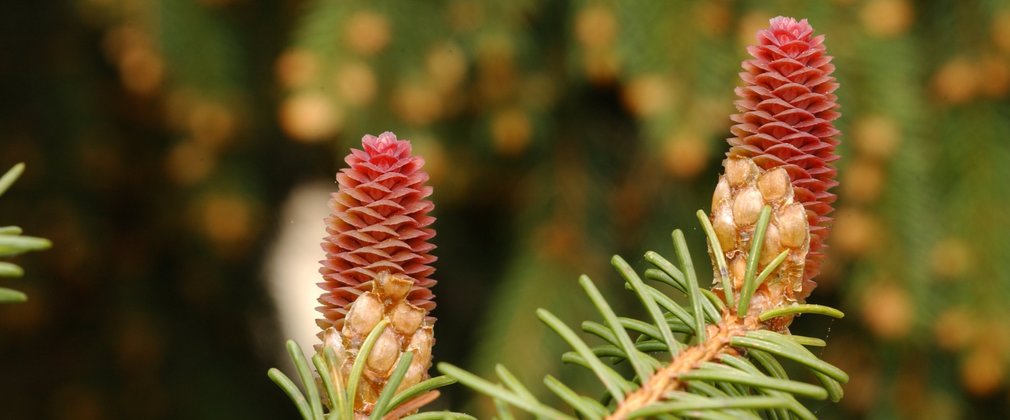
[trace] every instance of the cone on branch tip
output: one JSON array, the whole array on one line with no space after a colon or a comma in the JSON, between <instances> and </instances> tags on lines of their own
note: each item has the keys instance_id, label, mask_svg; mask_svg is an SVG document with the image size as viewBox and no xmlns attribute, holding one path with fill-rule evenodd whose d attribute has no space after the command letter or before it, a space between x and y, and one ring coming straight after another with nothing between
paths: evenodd
<instances>
[{"instance_id":1,"label":"cone on branch tip","mask_svg":"<svg viewBox=\"0 0 1010 420\"><path fill-rule=\"evenodd\" d=\"M326 220L328 235L321 244L326 253L320 272L323 276L319 310L324 317L316 322L321 328L322 346L332 349L337 358L337 366L330 374L334 382L347 383L351 369L367 336L383 319L388 322L366 358L362 377L354 397L354 413L359 417L369 415L399 360L407 352L414 353L410 365L398 388L403 389L428 379L434 341L433 328L435 319L428 314L435 306L430 288L437 282L429 277L435 271L431 264L437 259L429 253L436 247L428 241L436 234L430 226L436 220L427 214L435 207L427 198L433 189L425 184L429 177L422 169L425 160L412 154L409 141L397 139L392 132L384 132L379 137L367 135L362 139L362 150L352 149L345 161L349 166L336 175L339 190L331 195L330 206L332 213Z\"/></svg>"},{"instance_id":2,"label":"cone on branch tip","mask_svg":"<svg viewBox=\"0 0 1010 420\"><path fill-rule=\"evenodd\" d=\"M321 245L327 254L320 269L323 279L319 310L324 317L316 321L323 330L333 326L339 330L351 304L359 296L372 289L370 284L383 270L414 282L406 298L410 303L429 311L435 307L431 287L437 282L429 277L435 271L431 265L437 258L429 253L436 247L429 240L436 234L429 226L436 220L427 214L435 207L427 198L433 189L425 185L429 175L423 170L424 158L412 155L409 141L397 139L394 133L386 132L378 136L365 135L362 141L363 150L353 149L344 161L350 166L337 173L338 192L332 194L329 204L332 212L326 219L327 236Z\"/></svg>"},{"instance_id":3,"label":"cone on branch tip","mask_svg":"<svg viewBox=\"0 0 1010 420\"><path fill-rule=\"evenodd\" d=\"M757 45L748 46L748 52L753 58L743 62L744 72L739 74L746 85L735 90L740 99L734 102L739 112L731 116L733 137L728 139L730 147L725 164L728 173L730 166L740 165L734 158L749 160L764 174L778 173L774 169L781 168L791 183L791 199L803 205L810 233L800 281L787 298L802 303L816 285L812 280L818 273L831 223L830 215L836 196L828 190L837 185L836 170L832 164L839 157L835 153L839 133L831 122L839 117L836 91L838 84L833 76L834 66L826 53L823 35L815 36L808 21L779 16L770 20L770 27L757 32ZM713 207L713 224L717 221ZM728 254L732 249L724 247Z\"/></svg>"},{"instance_id":4,"label":"cone on branch tip","mask_svg":"<svg viewBox=\"0 0 1010 420\"><path fill-rule=\"evenodd\" d=\"M823 36L812 37L813 30L806 21L786 17L771 18L770 27L757 33L758 44L747 49L754 58L743 63L745 86L736 89L738 113L730 117L736 123L731 129L735 137L729 139L730 149L713 195L710 218L715 237L709 249L717 275L726 275L730 281L724 285L716 281L713 289L716 293L748 299L744 287L755 287L746 283L749 260L761 274L782 254L785 258L758 284L748 300L743 300L737 309L730 309L716 325L708 325L706 338L674 355L672 361L619 402L617 410L606 418L625 419L637 410L668 398L671 392L688 386L678 377L727 355L739 354L732 339L760 329L786 333L794 315L775 316L761 323L760 315L770 310L803 302L815 286L811 280L817 274L835 196L827 190L836 185L836 171L830 164L838 158L834 151L839 133L830 122L839 116L834 91L838 85L830 74L834 69L829 56L825 55ZM767 206L771 209L762 242L755 244L763 210ZM720 248L723 255L714 255L715 249ZM725 259L726 265L723 272L720 259Z\"/></svg>"}]
</instances>

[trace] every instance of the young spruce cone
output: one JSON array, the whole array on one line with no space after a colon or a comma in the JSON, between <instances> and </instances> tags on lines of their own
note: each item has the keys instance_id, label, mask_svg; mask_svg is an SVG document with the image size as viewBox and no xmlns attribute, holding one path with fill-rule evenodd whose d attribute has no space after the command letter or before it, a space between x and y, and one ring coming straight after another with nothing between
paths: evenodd
<instances>
[{"instance_id":1,"label":"young spruce cone","mask_svg":"<svg viewBox=\"0 0 1010 420\"><path fill-rule=\"evenodd\" d=\"M425 200L432 192L432 187L424 185L429 176L422 169L424 158L412 155L409 141L399 140L390 131L377 136L366 135L362 140L363 150L352 149L345 160L349 167L341 170L336 177L339 189L330 200L332 215L326 219L328 237L321 243L326 253L320 272L325 280L319 285L324 291L318 300L322 306L318 308L324 317L316 322L324 330L330 327L340 328L349 306L359 295L371 289L370 283L382 270L411 280L413 285L407 297L412 304L430 311L435 307L430 289L436 282L428 277L435 271L431 264L437 259L429 253L436 247L428 241L436 234L429 226L436 220L427 214L434 207L431 201Z\"/></svg>"},{"instance_id":2,"label":"young spruce cone","mask_svg":"<svg viewBox=\"0 0 1010 420\"><path fill-rule=\"evenodd\" d=\"M430 264L437 259L428 253L436 247L428 241L436 234L429 227L435 220L427 214L434 208L432 202L424 199L433 193L431 187L424 185L429 176L422 170L423 158L411 155L410 142L396 139L394 133L386 132L377 137L368 135L362 139L363 150L352 149L345 160L349 166L336 175L339 191L334 193L330 202L332 215L326 219L328 236L322 245L327 254L320 271L325 281L319 284L324 291L319 299L323 319L316 321L322 329L323 345L335 351L340 365L333 380L346 384L352 366L366 337L379 322L385 319L388 323L367 358L363 375L355 397L354 410L358 417L369 414L399 358L407 351L413 352L413 358L400 388L408 387L428 378L430 365L434 318L427 315L435 306L430 288L436 283L429 277L435 270Z\"/></svg>"},{"instance_id":3,"label":"young spruce cone","mask_svg":"<svg viewBox=\"0 0 1010 420\"><path fill-rule=\"evenodd\" d=\"M754 58L743 63L744 71L740 75L746 85L735 90L740 99L735 103L739 112L730 118L736 123L731 130L734 137L728 140L731 148L727 156L751 158L762 169L784 168L792 182L795 199L805 207L811 235L802 288L794 297L801 302L807 297L815 285L810 279L817 275L823 255L822 251L831 223L830 213L836 196L827 191L837 184L835 180L836 169L830 164L839 157L834 153L838 132L830 122L839 117L834 92L838 86L831 74L834 70L830 56L826 55L822 36L812 36L813 30L805 19L798 22L794 18L776 17L770 21L770 28L757 32L758 45L748 47L748 51Z\"/></svg>"},{"instance_id":4,"label":"young spruce cone","mask_svg":"<svg viewBox=\"0 0 1010 420\"><path fill-rule=\"evenodd\" d=\"M751 159L732 157L724 161L725 170L718 183L713 195L712 210L712 224L723 250L734 289L734 296L740 296L742 289L748 256L761 209L766 205L771 206L772 212L760 253L758 269L759 273L784 250L789 251L785 260L756 290L751 300L750 315L756 315L767 310L787 305L800 300L805 262L810 244L810 236L805 209L802 204L794 201L794 190L786 170L780 167L767 171L760 169ZM776 325L768 326L774 330L780 330L787 327L792 317L779 317L772 320Z\"/></svg>"}]
</instances>

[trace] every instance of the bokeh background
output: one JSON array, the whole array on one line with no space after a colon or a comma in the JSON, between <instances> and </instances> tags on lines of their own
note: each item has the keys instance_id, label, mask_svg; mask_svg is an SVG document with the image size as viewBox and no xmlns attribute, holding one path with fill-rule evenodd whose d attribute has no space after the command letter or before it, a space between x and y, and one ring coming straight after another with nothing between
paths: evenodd
<instances>
[{"instance_id":1,"label":"bokeh background","mask_svg":"<svg viewBox=\"0 0 1010 420\"><path fill-rule=\"evenodd\" d=\"M608 266L609 255L620 254L641 269L646 249L670 254L670 230L683 226L699 263L707 258L693 211L709 205L729 129L739 65L757 30L778 14L809 19L835 58L841 107L840 188L829 258L811 301L841 307L849 316L834 322L801 317L793 330L829 340L823 356L852 375L842 403L812 405L825 418L1007 418L1010 414L1010 212L1010 0L547 1L69 0L6 3L0 18L0 167L26 162L29 170L0 203L0 220L53 240L53 250L19 257L28 274L14 286L29 293L30 302L0 307L0 419L296 418L294 407L264 374L269 366L286 366L281 350L286 336L311 341L314 284L328 190L345 154L365 134L393 130L425 158L435 188L438 297L435 357L485 373L499 360L532 385L547 373L578 383L588 378L576 368L560 366L561 343L534 319L533 308L547 306L571 323L592 316L574 284L579 273L589 274L632 312L633 304ZM451 386L438 404L487 417L487 401Z\"/></svg>"}]
</instances>

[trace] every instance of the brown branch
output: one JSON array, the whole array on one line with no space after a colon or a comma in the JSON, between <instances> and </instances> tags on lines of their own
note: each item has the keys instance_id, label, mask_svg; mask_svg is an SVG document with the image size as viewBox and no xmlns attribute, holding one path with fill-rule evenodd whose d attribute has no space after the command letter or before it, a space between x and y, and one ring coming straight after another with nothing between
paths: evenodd
<instances>
[{"instance_id":1,"label":"brown branch","mask_svg":"<svg viewBox=\"0 0 1010 420\"><path fill-rule=\"evenodd\" d=\"M384 416L382 420L393 420L398 419L418 410L419 409L438 398L440 392L436 390L431 391L426 393L405 402L394 409Z\"/></svg>"},{"instance_id":2,"label":"brown branch","mask_svg":"<svg viewBox=\"0 0 1010 420\"><path fill-rule=\"evenodd\" d=\"M761 329L761 325L757 318L753 316L742 319L728 313L723 315L722 321L715 325L710 325L707 329L708 338L705 342L686 348L676 355L668 365L655 372L651 378L640 388L627 396L619 403L616 411L606 418L610 420L624 420L631 412L662 400L664 395L669 391L678 390L685 386L685 382L678 380L679 375L695 369L705 362L716 360L721 354L734 354L735 350L730 345L730 340L734 337L741 336L750 331Z\"/></svg>"}]
</instances>

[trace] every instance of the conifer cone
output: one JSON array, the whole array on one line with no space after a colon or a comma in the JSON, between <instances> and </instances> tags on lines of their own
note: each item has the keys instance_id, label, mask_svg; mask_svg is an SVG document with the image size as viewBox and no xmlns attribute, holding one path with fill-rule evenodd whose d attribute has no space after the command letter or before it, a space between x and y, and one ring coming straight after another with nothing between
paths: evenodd
<instances>
[{"instance_id":1,"label":"conifer cone","mask_svg":"<svg viewBox=\"0 0 1010 420\"><path fill-rule=\"evenodd\" d=\"M765 205L771 206L772 211L759 258L758 273L762 270L784 250L789 251L785 260L756 290L751 300L750 315L756 315L767 310L787 305L803 299L804 268L811 242L811 237L805 209L801 203L796 202L793 185L785 168L780 167L765 171L748 158L731 157L724 160L725 172L721 175L713 196L711 220L725 257L734 288L734 296L740 296L743 284L747 261L760 212ZM772 318L769 328L775 330L785 330L793 317ZM720 290L721 285L716 284L715 290Z\"/></svg>"},{"instance_id":2,"label":"conifer cone","mask_svg":"<svg viewBox=\"0 0 1010 420\"><path fill-rule=\"evenodd\" d=\"M324 331L330 327L340 330L350 305L364 293L372 289L371 282L384 271L411 281L412 285L405 299L413 305L430 312L435 306L430 289L436 282L429 277L435 270L431 265L437 258L429 254L436 247L428 241L436 234L429 226L436 220L428 214L434 207L431 201L424 199L432 194L432 188L425 185L429 175L422 169L424 159L412 155L409 141L397 139L393 133L386 132L377 137L366 134L362 140L363 150L352 149L345 161L350 167L341 170L336 177L339 188L329 202L333 214L326 219L328 235L322 244L326 257L320 270L324 280L319 286L324 290L319 299L321 305L318 309L324 317L316 322Z\"/></svg>"},{"instance_id":3,"label":"conifer cone","mask_svg":"<svg viewBox=\"0 0 1010 420\"><path fill-rule=\"evenodd\" d=\"M389 321L367 357L362 377L356 392L354 410L358 417L368 417L396 365L405 352L412 352L413 356L407 372L399 386L397 392L427 379L431 361L431 353L434 342L433 329L434 319L427 316L428 311L409 302L407 298L414 282L406 277L383 271L370 283L372 290L362 294L349 305L348 312L340 330L330 326L323 333L323 346L333 349L338 361L337 370L330 373L334 382L341 382L347 390L347 380L364 340L376 325L384 319Z\"/></svg>"},{"instance_id":4,"label":"conifer cone","mask_svg":"<svg viewBox=\"0 0 1010 420\"><path fill-rule=\"evenodd\" d=\"M770 27L757 33L758 44L747 48L753 59L743 62L744 72L739 73L746 85L735 90L740 99L735 102L739 112L730 118L736 123L730 130L735 137L727 139L731 147L728 156L750 158L762 169L784 168L791 180L795 199L804 205L811 233L802 289L795 297L801 301L807 297L815 285L810 279L817 275L823 255L824 242L830 229L832 204L837 197L828 190L835 186L836 169L830 164L838 158L834 151L839 133L831 122L840 116L834 93L838 85L831 75L834 68L823 44L824 36L812 36L813 30L805 19L798 22L794 18L777 17L770 20Z\"/></svg>"}]
</instances>

